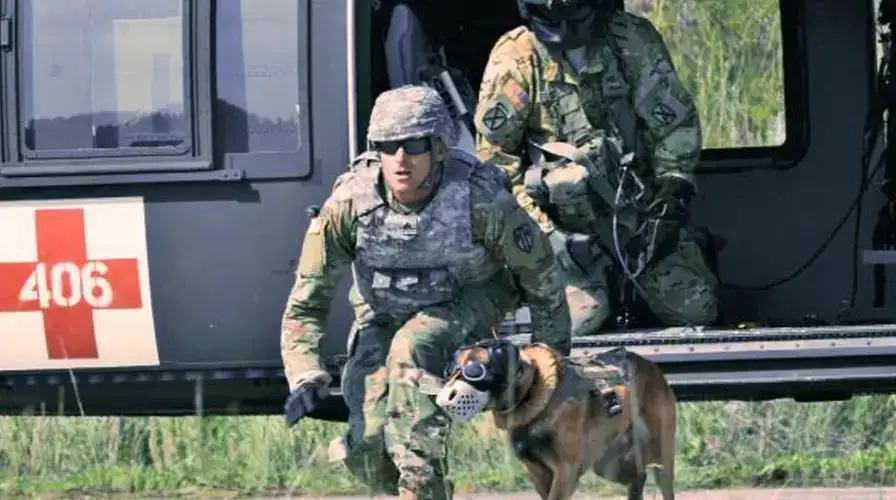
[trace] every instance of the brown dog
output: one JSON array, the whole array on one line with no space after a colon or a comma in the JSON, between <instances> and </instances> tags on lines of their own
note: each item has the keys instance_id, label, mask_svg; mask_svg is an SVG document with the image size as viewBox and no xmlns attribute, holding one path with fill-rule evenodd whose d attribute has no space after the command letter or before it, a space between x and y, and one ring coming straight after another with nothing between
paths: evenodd
<instances>
[{"instance_id":1,"label":"brown dog","mask_svg":"<svg viewBox=\"0 0 896 500\"><path fill-rule=\"evenodd\" d=\"M582 476L590 470L608 480L628 486L628 499L642 499L648 468L654 468L654 476L664 500L673 500L676 421L676 399L662 371L651 361L621 347L575 363L541 343L518 347L506 340L487 340L458 349L436 402L457 422L466 422L484 408L491 412L498 427L507 432L513 451L522 463L541 499L564 500L571 498ZM610 388L614 390L623 410L611 417L601 396Z\"/></svg>"}]
</instances>

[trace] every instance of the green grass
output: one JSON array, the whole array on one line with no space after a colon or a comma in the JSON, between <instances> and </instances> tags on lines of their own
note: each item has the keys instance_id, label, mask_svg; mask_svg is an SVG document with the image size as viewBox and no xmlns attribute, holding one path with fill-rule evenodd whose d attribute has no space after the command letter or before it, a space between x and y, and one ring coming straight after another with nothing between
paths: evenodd
<instances>
[{"instance_id":1,"label":"green grass","mask_svg":"<svg viewBox=\"0 0 896 500\"><path fill-rule=\"evenodd\" d=\"M629 10L649 18L663 36L680 77L684 84L693 94L704 131L704 148L731 148L781 145L784 139L783 128L784 99L783 90L783 55L779 0L627 0Z\"/></svg>"},{"instance_id":2,"label":"green grass","mask_svg":"<svg viewBox=\"0 0 896 500\"><path fill-rule=\"evenodd\" d=\"M345 430L345 425L309 420L288 431L278 417L91 418L13 417L0 419L0 497L45 492L83 491L156 492L170 493L212 489L246 492L290 491L296 494L362 494L366 491L340 465L327 462L326 445ZM896 397L875 396L834 403L797 403L785 400L759 403L721 402L680 404L677 465L678 487L684 489L736 486L806 486L883 485L896 484L896 420L892 419L896 405ZM484 415L471 424L454 428L450 443L450 471L461 491L508 491L528 489L528 482L499 432ZM590 476L583 482L584 489L619 489Z\"/></svg>"}]
</instances>

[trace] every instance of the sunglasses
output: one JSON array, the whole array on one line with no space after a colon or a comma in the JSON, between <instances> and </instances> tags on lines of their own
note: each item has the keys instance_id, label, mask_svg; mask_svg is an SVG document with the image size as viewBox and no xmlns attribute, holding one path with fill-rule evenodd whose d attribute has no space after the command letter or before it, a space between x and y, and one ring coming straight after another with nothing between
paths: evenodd
<instances>
[{"instance_id":1,"label":"sunglasses","mask_svg":"<svg viewBox=\"0 0 896 500\"><path fill-rule=\"evenodd\" d=\"M391 155L396 154L400 148L404 150L407 155L417 155L429 152L431 149L431 142L429 137L415 138L396 141L378 141L374 143L374 148L379 152Z\"/></svg>"}]
</instances>

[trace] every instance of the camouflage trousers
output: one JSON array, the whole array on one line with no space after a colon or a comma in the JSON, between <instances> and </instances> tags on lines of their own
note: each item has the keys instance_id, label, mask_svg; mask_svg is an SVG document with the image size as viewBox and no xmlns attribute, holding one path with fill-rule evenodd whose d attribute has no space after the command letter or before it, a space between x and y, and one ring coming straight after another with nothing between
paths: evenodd
<instances>
[{"instance_id":1,"label":"camouflage trousers","mask_svg":"<svg viewBox=\"0 0 896 500\"><path fill-rule=\"evenodd\" d=\"M675 252L651 264L637 279L647 296L642 297L656 317L666 326L682 326L686 324L703 325L713 323L718 315L717 280L707 265L702 251L689 230L681 229L678 247ZM613 255L601 254L583 270L566 259L557 259L567 282L565 291L570 310L572 336L578 336L595 334L612 314L609 283L610 273L624 274Z\"/></svg>"},{"instance_id":2,"label":"camouflage trousers","mask_svg":"<svg viewBox=\"0 0 896 500\"><path fill-rule=\"evenodd\" d=\"M409 318L396 318L374 314L363 305L356 308L356 321L349 340L349 357L342 375L343 395L350 412L345 463L349 470L376 493L397 494L403 499L439 500L453 498L453 482L448 478L447 455L447 440L450 429L450 419L435 403L434 386L457 348L466 343L492 336L492 328L500 324L506 312L512 310L518 299L511 280L465 290L460 298L448 305L426 308Z\"/></svg>"}]
</instances>

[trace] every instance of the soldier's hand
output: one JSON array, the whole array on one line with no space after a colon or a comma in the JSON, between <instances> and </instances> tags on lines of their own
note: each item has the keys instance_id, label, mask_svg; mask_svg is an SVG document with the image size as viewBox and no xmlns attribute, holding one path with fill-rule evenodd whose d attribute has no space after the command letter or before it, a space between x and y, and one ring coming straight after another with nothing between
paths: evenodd
<instances>
[{"instance_id":1,"label":"soldier's hand","mask_svg":"<svg viewBox=\"0 0 896 500\"><path fill-rule=\"evenodd\" d=\"M651 224L647 242L651 259L661 259L671 254L677 249L681 228L690 220L690 201L694 193L694 187L687 181L674 177L658 180L658 189L656 197L650 208Z\"/></svg>"},{"instance_id":2,"label":"soldier's hand","mask_svg":"<svg viewBox=\"0 0 896 500\"><path fill-rule=\"evenodd\" d=\"M660 260L674 253L678 247L682 225L678 222L673 220L667 220L660 217L651 220L648 228L647 239L646 243L647 247L645 250L650 260Z\"/></svg>"},{"instance_id":3,"label":"soldier's hand","mask_svg":"<svg viewBox=\"0 0 896 500\"><path fill-rule=\"evenodd\" d=\"M598 257L600 253L600 249L597 243L597 239L595 236L578 233L572 233L567 241L567 248L573 262L586 272L590 266Z\"/></svg>"},{"instance_id":4,"label":"soldier's hand","mask_svg":"<svg viewBox=\"0 0 896 500\"><path fill-rule=\"evenodd\" d=\"M301 419L315 410L325 396L326 387L321 387L321 385L313 381L308 381L300 384L291 391L284 406L284 416L287 427L292 427Z\"/></svg>"},{"instance_id":5,"label":"soldier's hand","mask_svg":"<svg viewBox=\"0 0 896 500\"><path fill-rule=\"evenodd\" d=\"M686 180L675 177L665 177L657 181L657 193L654 201L651 207L651 211L654 216L666 222L673 222L677 223L681 226L687 224L690 218L690 202L694 194L694 186Z\"/></svg>"},{"instance_id":6,"label":"soldier's hand","mask_svg":"<svg viewBox=\"0 0 896 500\"><path fill-rule=\"evenodd\" d=\"M590 265L596 260L600 253L596 237L579 233L568 233L558 229L554 229L549 236L552 248L560 263L565 267L572 265L578 267L580 271L586 272Z\"/></svg>"}]
</instances>

